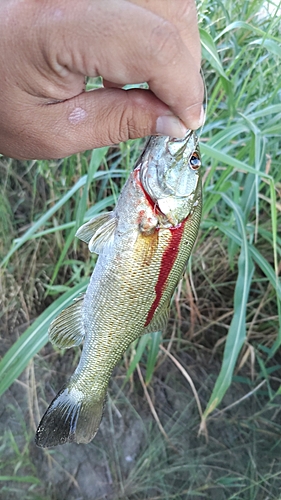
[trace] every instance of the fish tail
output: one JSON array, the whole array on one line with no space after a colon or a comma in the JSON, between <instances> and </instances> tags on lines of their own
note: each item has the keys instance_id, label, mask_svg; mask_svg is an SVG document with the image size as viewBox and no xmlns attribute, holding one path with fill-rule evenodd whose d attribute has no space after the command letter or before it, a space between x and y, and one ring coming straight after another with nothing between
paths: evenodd
<instances>
[{"instance_id":1,"label":"fish tail","mask_svg":"<svg viewBox=\"0 0 281 500\"><path fill-rule=\"evenodd\" d=\"M42 447L50 447L69 442L84 443L88 443L93 439L97 432L102 418L105 402L105 398L97 399L91 399L78 389L66 387L59 392L48 408L43 416L36 432L35 441L36 445Z\"/></svg>"}]
</instances>

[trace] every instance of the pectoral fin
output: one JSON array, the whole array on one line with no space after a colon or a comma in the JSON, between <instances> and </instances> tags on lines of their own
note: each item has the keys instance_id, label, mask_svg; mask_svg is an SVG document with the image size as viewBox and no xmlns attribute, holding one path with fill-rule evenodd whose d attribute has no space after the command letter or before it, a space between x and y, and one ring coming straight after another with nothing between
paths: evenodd
<instances>
[{"instance_id":1,"label":"pectoral fin","mask_svg":"<svg viewBox=\"0 0 281 500\"><path fill-rule=\"evenodd\" d=\"M93 236L96 232L98 230L106 223L111 219L111 216L112 212L106 212L108 213L103 213L98 215L94 217L86 223L84 224L77 230L76 235L77 237L88 244Z\"/></svg>"},{"instance_id":2,"label":"pectoral fin","mask_svg":"<svg viewBox=\"0 0 281 500\"><path fill-rule=\"evenodd\" d=\"M61 348L70 348L81 344L85 336L85 332L82 319L82 307L83 303L84 295L75 300L73 304L62 311L59 315L51 324L49 330L49 337L51 342L57 346Z\"/></svg>"},{"instance_id":3,"label":"pectoral fin","mask_svg":"<svg viewBox=\"0 0 281 500\"><path fill-rule=\"evenodd\" d=\"M81 226L77 231L76 236L88 244L90 252L99 254L107 248L113 243L114 238L114 234L117 224L117 220L115 216L113 216L113 212L109 212L104 214L100 214L92 219L88 222Z\"/></svg>"}]
</instances>

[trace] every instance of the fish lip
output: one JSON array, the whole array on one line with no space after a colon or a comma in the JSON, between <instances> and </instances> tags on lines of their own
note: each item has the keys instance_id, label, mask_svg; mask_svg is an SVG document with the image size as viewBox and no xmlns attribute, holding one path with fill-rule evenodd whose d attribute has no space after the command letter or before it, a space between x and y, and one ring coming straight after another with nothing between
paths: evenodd
<instances>
[{"instance_id":1,"label":"fish lip","mask_svg":"<svg viewBox=\"0 0 281 500\"><path fill-rule=\"evenodd\" d=\"M181 153L185 154L184 153L189 141L193 142L193 146L192 151L197 148L199 141L198 137L195 131L193 130L188 129L186 134L184 138L178 138L168 137L168 142L167 140L166 145L167 151L173 156L178 155ZM190 155L190 157L192 153L191 151Z\"/></svg>"},{"instance_id":2,"label":"fish lip","mask_svg":"<svg viewBox=\"0 0 281 500\"><path fill-rule=\"evenodd\" d=\"M188 140L193 136L197 138L197 135L195 131L190 129L188 129L184 137L185 138L169 137L168 136L169 141L167 142L173 142L177 143L181 142L184 143Z\"/></svg>"}]
</instances>

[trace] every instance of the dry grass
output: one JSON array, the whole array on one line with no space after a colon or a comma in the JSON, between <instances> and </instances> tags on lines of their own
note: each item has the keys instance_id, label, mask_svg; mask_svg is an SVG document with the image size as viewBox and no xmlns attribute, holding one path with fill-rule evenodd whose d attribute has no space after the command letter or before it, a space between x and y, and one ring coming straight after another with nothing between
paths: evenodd
<instances>
[{"instance_id":1,"label":"dry grass","mask_svg":"<svg viewBox=\"0 0 281 500\"><path fill-rule=\"evenodd\" d=\"M0 235L0 253L4 262L0 272L1 305L0 352L3 356L13 346L13 364L6 356L1 362L0 387L9 380L8 389L2 397L0 452L0 490L2 499L48 500L90 498L95 487L95 499L107 497L113 500L209 498L214 499L279 499L281 482L279 464L281 448L280 433L280 375L281 361L278 349L281 343L280 271L281 239L280 105L278 59L280 55L280 37L277 18L260 19L255 16L262 2L253 1L229 3L227 11L223 5L203 1L200 5L204 43L205 77L209 95L208 118L201 138L204 164L204 212L199 238L186 274L175 295L167 332L163 339L150 336L142 339L127 353L112 382L108 410L96 440L87 447L67 446L57 452L37 450L33 443L33 433L46 404L74 370L80 354L79 349L61 353L46 344L48 323L66 299L72 301L71 290L77 290L91 272L94 264L87 251L73 239L76 227L96 213L112 208L128 173L138 156L143 141L130 142L117 148L88 152L57 162L18 162L0 157L0 209L2 216ZM221 64L217 64L208 33L215 39ZM210 440L197 437L200 420ZM21 342L23 332L28 326L24 348ZM239 296L248 286L248 292L239 303ZM154 413L157 424L152 423L150 411ZM231 371L227 373L231 353ZM14 384L10 384L27 367Z\"/></svg>"}]
</instances>

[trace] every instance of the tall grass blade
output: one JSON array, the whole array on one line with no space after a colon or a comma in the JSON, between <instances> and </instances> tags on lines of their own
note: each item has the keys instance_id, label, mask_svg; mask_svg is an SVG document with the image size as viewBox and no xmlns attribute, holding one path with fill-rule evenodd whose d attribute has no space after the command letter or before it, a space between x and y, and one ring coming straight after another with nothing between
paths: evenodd
<instances>
[{"instance_id":1,"label":"tall grass blade","mask_svg":"<svg viewBox=\"0 0 281 500\"><path fill-rule=\"evenodd\" d=\"M216 46L212 38L209 33L205 30L201 28L200 29L200 38L202 46L205 50L208 55L207 58L210 63L218 72L224 79L230 83L228 78L225 72L219 57Z\"/></svg>"},{"instance_id":2,"label":"tall grass blade","mask_svg":"<svg viewBox=\"0 0 281 500\"><path fill-rule=\"evenodd\" d=\"M91 207L86 211L84 218L84 223L90 219L95 215L107 209L108 207L113 205L115 201L115 196L110 195L97 202ZM75 228L77 224L75 220L67 223L58 225L38 232L34 234L30 235L29 240L39 238L48 234L54 233L68 229ZM20 240L20 238L13 241L16 243ZM74 233L77 231L75 229Z\"/></svg>"},{"instance_id":3,"label":"tall grass blade","mask_svg":"<svg viewBox=\"0 0 281 500\"><path fill-rule=\"evenodd\" d=\"M0 481L6 482L8 481L26 483L39 484L41 483L40 479L35 477L36 476L19 476L13 475L15 476L0 476Z\"/></svg>"},{"instance_id":4,"label":"tall grass blade","mask_svg":"<svg viewBox=\"0 0 281 500\"><path fill-rule=\"evenodd\" d=\"M90 185L96 173L107 153L109 148L105 147L93 150L91 154L91 159L89 165L86 183L85 183L82 195L80 199L77 212L76 225L76 230L82 225L85 213L87 209L87 205L88 193Z\"/></svg>"},{"instance_id":5,"label":"tall grass blade","mask_svg":"<svg viewBox=\"0 0 281 500\"><path fill-rule=\"evenodd\" d=\"M78 180L75 184L66 194L62 196L60 200L35 222L24 234L21 238L18 238L16 242L0 264L0 267L4 266L9 260L14 253L36 233L36 231L50 219L78 190L85 185L87 178L86 174Z\"/></svg>"},{"instance_id":6,"label":"tall grass blade","mask_svg":"<svg viewBox=\"0 0 281 500\"><path fill-rule=\"evenodd\" d=\"M150 336L150 334L145 334L147 335L144 335L139 339L137 348L134 356L127 371L126 378L126 382L135 370L143 354L149 340Z\"/></svg>"},{"instance_id":7,"label":"tall grass blade","mask_svg":"<svg viewBox=\"0 0 281 500\"><path fill-rule=\"evenodd\" d=\"M260 38L261 39L256 39L256 40L250 43L250 45L259 45L263 47L272 53L272 54L278 56L276 57L281 57L281 48L279 44L273 40Z\"/></svg>"},{"instance_id":8,"label":"tall grass blade","mask_svg":"<svg viewBox=\"0 0 281 500\"><path fill-rule=\"evenodd\" d=\"M229 330L224 351L222 367L206 409L203 415L203 420L206 420L207 416L216 408L223 398L232 381L232 377L236 362L242 346L246 337L246 313L248 297L252 278L254 270L254 266L250 255L245 225L241 209L229 198L222 193L222 196L225 201L234 211L241 238L242 243L240 255L238 261L238 275L234 295L234 313Z\"/></svg>"},{"instance_id":9,"label":"tall grass blade","mask_svg":"<svg viewBox=\"0 0 281 500\"><path fill-rule=\"evenodd\" d=\"M155 369L157 358L159 354L159 348L161 340L162 333L160 331L149 335L152 337L150 338L149 349L148 357L146 365L146 373L145 382L148 386L152 378Z\"/></svg>"},{"instance_id":10,"label":"tall grass blade","mask_svg":"<svg viewBox=\"0 0 281 500\"><path fill-rule=\"evenodd\" d=\"M207 144L202 143L200 146L201 151L209 157L219 161L227 165L229 165L241 171L251 173L257 175L257 170L246 163L239 160L222 151L215 148ZM262 178L267 179L272 182L273 182L272 176L263 172L259 172L259 174Z\"/></svg>"},{"instance_id":11,"label":"tall grass blade","mask_svg":"<svg viewBox=\"0 0 281 500\"><path fill-rule=\"evenodd\" d=\"M61 199L34 223L32 225L24 234L21 238L17 238L12 247L0 264L0 267L3 267L9 260L14 253L25 243L35 235L36 231L48 221L69 199L81 188L87 183L88 176L85 175L80 178L70 190L61 197ZM96 180L100 179L104 177L110 177L108 172L98 172L93 176ZM126 171L119 170L117 171L111 171L110 174L111 177L119 177L123 174L127 175Z\"/></svg>"},{"instance_id":12,"label":"tall grass blade","mask_svg":"<svg viewBox=\"0 0 281 500\"><path fill-rule=\"evenodd\" d=\"M254 245L248 243L248 248L252 258L260 268L267 278L274 289L275 289L278 300L281 300L281 285L280 280L276 277L276 273L272 267L265 258ZM240 246L242 246L242 239L240 235L236 231L225 224L221 223L216 223L215 226L227 236L234 241ZM201 226L207 228L214 227L214 223L205 223Z\"/></svg>"},{"instance_id":13,"label":"tall grass blade","mask_svg":"<svg viewBox=\"0 0 281 500\"><path fill-rule=\"evenodd\" d=\"M32 358L48 341L48 329L51 323L63 309L70 305L75 298L86 290L89 280L87 279L78 284L70 290L66 292L52 303L19 338L8 351L0 362L0 396L4 393L22 372L26 367L28 363Z\"/></svg>"},{"instance_id":14,"label":"tall grass blade","mask_svg":"<svg viewBox=\"0 0 281 500\"><path fill-rule=\"evenodd\" d=\"M50 281L49 286L52 286L58 274L60 268L62 264L65 260L65 258L69 249L69 248L73 242L75 235L76 231L76 227L74 227L69 233L64 244L58 260L56 264Z\"/></svg>"}]
</instances>

